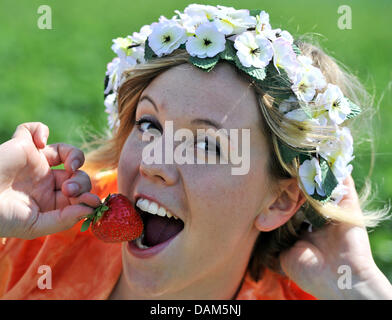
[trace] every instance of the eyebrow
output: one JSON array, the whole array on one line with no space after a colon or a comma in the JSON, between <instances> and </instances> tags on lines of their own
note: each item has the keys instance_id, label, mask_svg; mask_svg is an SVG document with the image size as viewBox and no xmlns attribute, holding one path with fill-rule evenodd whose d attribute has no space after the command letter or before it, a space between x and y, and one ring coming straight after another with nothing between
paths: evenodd
<instances>
[{"instance_id":1,"label":"eyebrow","mask_svg":"<svg viewBox=\"0 0 392 320\"><path fill-rule=\"evenodd\" d=\"M208 119L196 118L191 121L191 124L201 125L202 124L209 126L215 127L216 129L220 129L223 127L215 121L210 119ZM139 103L144 100L146 100L150 102L153 106L156 111L159 112L157 106L151 97L147 95L144 95L140 98Z\"/></svg>"},{"instance_id":2,"label":"eyebrow","mask_svg":"<svg viewBox=\"0 0 392 320\"><path fill-rule=\"evenodd\" d=\"M143 101L144 100L146 100L150 102L153 106L157 112L159 112L157 107L155 103L152 99L152 98L147 95L144 95L140 98L139 103Z\"/></svg>"}]
</instances>

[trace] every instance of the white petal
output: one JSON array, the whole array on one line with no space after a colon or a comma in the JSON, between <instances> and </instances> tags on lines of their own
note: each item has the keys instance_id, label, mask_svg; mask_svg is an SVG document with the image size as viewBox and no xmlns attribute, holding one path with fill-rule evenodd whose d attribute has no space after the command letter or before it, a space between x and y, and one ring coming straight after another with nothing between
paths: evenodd
<instances>
[{"instance_id":1,"label":"white petal","mask_svg":"<svg viewBox=\"0 0 392 320\"><path fill-rule=\"evenodd\" d=\"M310 160L306 160L300 165L299 170L299 175L303 185L307 193L310 195L314 194L315 186L316 182L315 184L314 178L316 174L316 170L314 165Z\"/></svg>"}]
</instances>

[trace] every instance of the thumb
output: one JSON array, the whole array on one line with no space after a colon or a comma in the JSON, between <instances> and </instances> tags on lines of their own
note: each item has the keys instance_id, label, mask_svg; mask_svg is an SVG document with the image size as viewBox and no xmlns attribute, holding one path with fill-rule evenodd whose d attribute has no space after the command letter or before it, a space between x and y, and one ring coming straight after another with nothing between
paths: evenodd
<instances>
[{"instance_id":1,"label":"thumb","mask_svg":"<svg viewBox=\"0 0 392 320\"><path fill-rule=\"evenodd\" d=\"M39 214L38 218L30 230L30 237L35 238L67 230L71 228L83 218L89 214L93 213L94 209L90 207L80 204L74 204L66 207L62 209L54 210Z\"/></svg>"},{"instance_id":2,"label":"thumb","mask_svg":"<svg viewBox=\"0 0 392 320\"><path fill-rule=\"evenodd\" d=\"M24 123L18 126L12 138L16 138L28 141L32 140L37 148L42 149L45 147L49 134L49 128L45 124L38 122L32 122L28 123Z\"/></svg>"}]
</instances>

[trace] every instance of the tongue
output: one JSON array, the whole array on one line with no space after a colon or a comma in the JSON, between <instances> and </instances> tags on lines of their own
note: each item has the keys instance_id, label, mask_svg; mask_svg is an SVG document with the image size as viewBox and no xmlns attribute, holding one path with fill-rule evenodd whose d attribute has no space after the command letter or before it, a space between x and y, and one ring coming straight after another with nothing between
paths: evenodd
<instances>
[{"instance_id":1,"label":"tongue","mask_svg":"<svg viewBox=\"0 0 392 320\"><path fill-rule=\"evenodd\" d=\"M150 247L154 246L167 240L175 235L180 232L183 228L183 223L180 219L176 220L172 218L170 219L163 217L155 215L148 215L148 220L146 221L144 241L144 244Z\"/></svg>"}]
</instances>

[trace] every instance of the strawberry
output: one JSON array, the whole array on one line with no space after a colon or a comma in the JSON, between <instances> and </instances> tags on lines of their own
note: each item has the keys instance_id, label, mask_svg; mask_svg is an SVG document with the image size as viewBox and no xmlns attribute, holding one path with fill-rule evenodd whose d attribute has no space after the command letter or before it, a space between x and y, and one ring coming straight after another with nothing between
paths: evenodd
<instances>
[{"instance_id":1,"label":"strawberry","mask_svg":"<svg viewBox=\"0 0 392 320\"><path fill-rule=\"evenodd\" d=\"M105 242L115 242L132 241L139 237L143 231L143 222L138 212L134 208L128 198L120 194L109 194L103 203L97 208L96 208L92 214L88 215L81 228L82 232L86 231L92 223L91 230L96 237Z\"/></svg>"}]
</instances>

